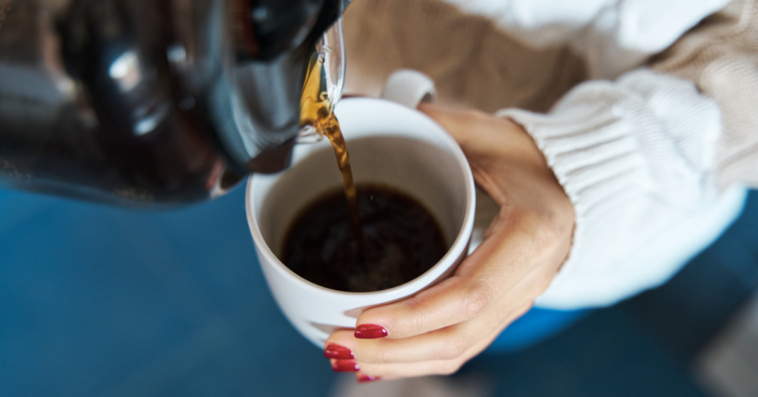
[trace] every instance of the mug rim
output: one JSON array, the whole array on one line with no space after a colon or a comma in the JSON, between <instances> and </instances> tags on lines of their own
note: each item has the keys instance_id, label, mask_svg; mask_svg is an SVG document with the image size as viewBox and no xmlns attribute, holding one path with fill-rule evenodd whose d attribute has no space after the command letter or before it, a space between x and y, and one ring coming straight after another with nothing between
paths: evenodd
<instances>
[{"instance_id":1,"label":"mug rim","mask_svg":"<svg viewBox=\"0 0 758 397\"><path fill-rule=\"evenodd\" d=\"M424 278L431 278L432 273L439 273L421 287L419 291L429 285L437 279L465 253L472 233L475 215L475 187L473 175L468 162L461 148L448 132L433 119L416 109L412 109L384 99L356 96L352 96L343 99L339 102L379 102L383 106L390 106L392 112L399 111L415 117L421 117L434 124L439 130L441 139L445 146L454 157L463 174L465 186L465 212L462 224L451 246L446 252L444 256L425 272L410 281L394 287L377 291L365 292L355 292L335 290L314 283L300 276L286 266L273 252L266 242L260 229L257 217L252 208L252 192L255 186L255 174L251 175L248 179L245 196L248 225L251 231L256 248L272 265L279 274L313 293L344 297L366 297L401 294Z\"/></svg>"}]
</instances>

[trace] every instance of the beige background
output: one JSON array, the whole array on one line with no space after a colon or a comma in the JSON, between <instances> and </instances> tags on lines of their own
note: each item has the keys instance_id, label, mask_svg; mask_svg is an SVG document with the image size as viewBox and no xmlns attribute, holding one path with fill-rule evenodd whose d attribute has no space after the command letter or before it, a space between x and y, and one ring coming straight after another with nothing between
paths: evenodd
<instances>
[{"instance_id":1,"label":"beige background","mask_svg":"<svg viewBox=\"0 0 758 397\"><path fill-rule=\"evenodd\" d=\"M357 0L350 5L344 17L347 58L346 93L358 93L378 96L383 82L397 68L416 69L429 75L436 81L442 104L471 107L490 112L507 107L518 107L538 111L546 111L569 89L587 78L582 60L567 48L532 49L509 37L486 18L464 14L455 7L437 0Z\"/></svg>"}]
</instances>

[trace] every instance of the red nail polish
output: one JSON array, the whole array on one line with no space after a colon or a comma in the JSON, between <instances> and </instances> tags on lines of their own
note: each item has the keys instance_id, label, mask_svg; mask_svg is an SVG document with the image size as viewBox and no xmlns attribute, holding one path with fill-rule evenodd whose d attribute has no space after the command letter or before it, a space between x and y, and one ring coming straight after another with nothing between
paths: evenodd
<instances>
[{"instance_id":1,"label":"red nail polish","mask_svg":"<svg viewBox=\"0 0 758 397\"><path fill-rule=\"evenodd\" d=\"M362 324L355 329L354 336L360 339L373 339L380 338L388 336L388 331L383 327L378 325L370 324Z\"/></svg>"},{"instance_id":2,"label":"red nail polish","mask_svg":"<svg viewBox=\"0 0 758 397\"><path fill-rule=\"evenodd\" d=\"M366 383L381 380L381 379L382 378L373 376L367 375L360 375L357 381L360 383Z\"/></svg>"},{"instance_id":3,"label":"red nail polish","mask_svg":"<svg viewBox=\"0 0 758 397\"><path fill-rule=\"evenodd\" d=\"M354 355L351 350L343 346L335 344L331 344L326 347L324 353L324 357L331 359L353 359Z\"/></svg>"},{"instance_id":4,"label":"red nail polish","mask_svg":"<svg viewBox=\"0 0 758 397\"><path fill-rule=\"evenodd\" d=\"M333 370L336 372L356 372L360 370L359 365L353 360L336 360L332 365Z\"/></svg>"}]
</instances>

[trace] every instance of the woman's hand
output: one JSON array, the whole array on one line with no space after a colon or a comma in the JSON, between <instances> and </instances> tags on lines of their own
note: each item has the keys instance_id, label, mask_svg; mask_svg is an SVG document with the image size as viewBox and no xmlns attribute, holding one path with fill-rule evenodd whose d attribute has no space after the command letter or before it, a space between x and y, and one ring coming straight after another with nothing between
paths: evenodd
<instances>
[{"instance_id":1,"label":"woman's hand","mask_svg":"<svg viewBox=\"0 0 758 397\"><path fill-rule=\"evenodd\" d=\"M454 373L467 361L485 349L509 324L529 310L535 298L545 291L569 252L574 222L573 206L547 165L542 154L522 127L509 119L499 119L480 112L451 110L439 106L424 104L419 109L440 123L458 142L469 160L477 184L489 194L501 209L490 225L480 246L461 263L454 276L405 300L366 310L358 319L356 331L344 330L333 333L327 340L325 354L335 370L356 371L359 381Z\"/></svg>"}]
</instances>

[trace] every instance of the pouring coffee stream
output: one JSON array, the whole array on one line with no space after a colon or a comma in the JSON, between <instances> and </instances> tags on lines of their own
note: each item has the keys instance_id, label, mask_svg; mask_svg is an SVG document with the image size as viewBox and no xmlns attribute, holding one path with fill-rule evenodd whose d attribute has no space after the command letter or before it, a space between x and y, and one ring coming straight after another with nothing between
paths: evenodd
<instances>
[{"instance_id":1,"label":"pouring coffee stream","mask_svg":"<svg viewBox=\"0 0 758 397\"><path fill-rule=\"evenodd\" d=\"M334 113L334 109L341 96L344 72L344 55L342 43L341 19L332 28L325 36L319 52L312 57L305 80L301 100L301 125L304 129L302 134L314 134L326 136L332 145L343 180L345 194L351 215L354 237L358 245L362 246L363 236L360 219L356 188L346 143L340 128L339 121ZM333 47L329 45L333 43L337 45Z\"/></svg>"},{"instance_id":2,"label":"pouring coffee stream","mask_svg":"<svg viewBox=\"0 0 758 397\"><path fill-rule=\"evenodd\" d=\"M293 272L314 284L333 290L351 292L373 292L397 287L415 279L433 267L445 254L448 247L437 220L421 201L406 193L402 187L380 183L356 185L347 146L334 110L339 94L339 76L330 75L334 63L341 64L332 57L334 49L324 44L321 51L311 59L301 98L301 132L299 142L306 142L312 138L329 138L343 181L343 192L332 190L323 193L304 208L290 225L283 243L280 259ZM363 161L366 147L356 140L356 152ZM319 156L331 157L331 153L319 152ZM373 166L383 167L382 161Z\"/></svg>"}]
</instances>

